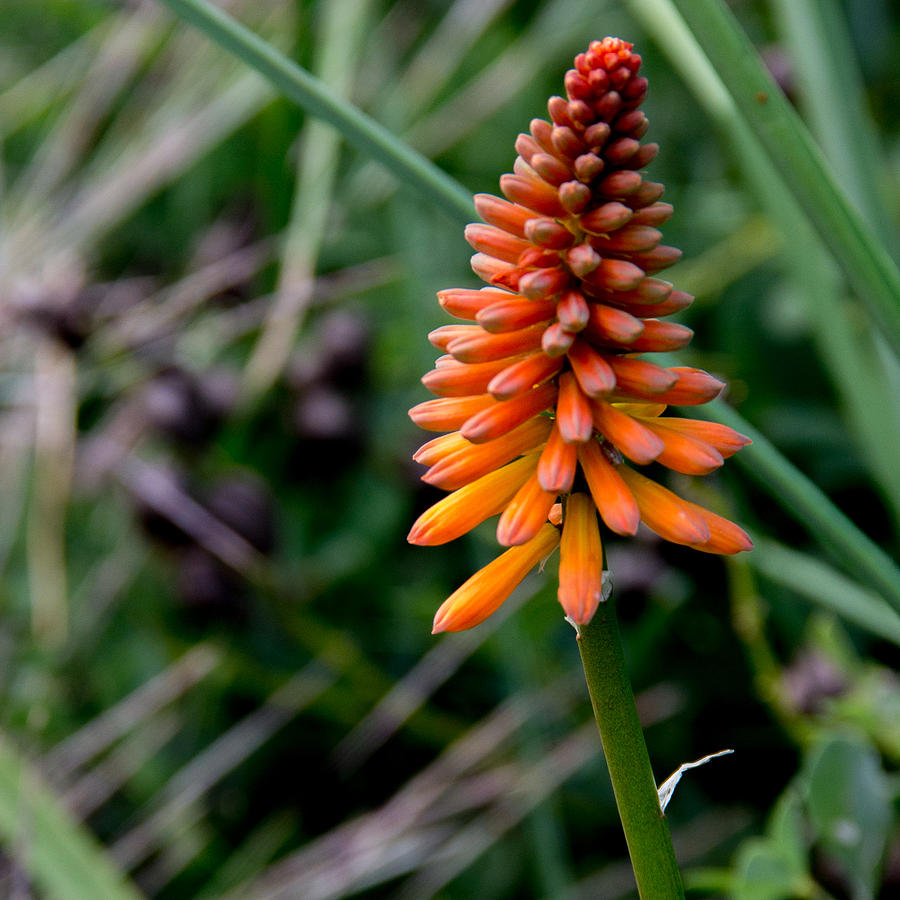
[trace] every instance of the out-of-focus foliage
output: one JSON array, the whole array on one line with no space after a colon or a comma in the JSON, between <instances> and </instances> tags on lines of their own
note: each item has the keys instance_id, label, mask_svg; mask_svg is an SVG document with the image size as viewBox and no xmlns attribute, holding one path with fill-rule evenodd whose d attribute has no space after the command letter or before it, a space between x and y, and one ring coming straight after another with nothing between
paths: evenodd
<instances>
[{"instance_id":1,"label":"out-of-focus foliage","mask_svg":"<svg viewBox=\"0 0 900 900\"><path fill-rule=\"evenodd\" d=\"M0 729L0 894L161 897L627 897L632 881L569 627L562 620L550 578L535 576L494 619L470 633L435 640L428 634L434 608L493 549L491 536L427 551L405 545L407 526L433 498L409 457L421 439L405 410L427 396L417 381L434 357L424 333L446 320L433 297L439 288L476 285L459 225L281 98L261 78L151 0L5 0L0 9L0 360L0 598ZM645 108L662 151L650 169L676 207L665 238L685 252L670 278L698 300L682 318L697 334L684 359L727 378L730 401L890 555L897 554L897 364L808 225L766 193L758 167L711 124L646 17L649 3L480 0L440 2L225 0L219 4L475 191L493 191L514 158L513 144L590 39L616 33L640 46L652 87ZM737 752L685 776L667 812L693 894L755 900L889 897L900 881L896 770L900 756L897 644L819 609L806 572L827 592L871 592L758 485L732 465L700 485L679 477L677 489L751 527L782 561L799 552L810 568L729 562L658 542L650 535L606 542L635 688L659 782L683 762L729 746ZM777 79L807 119L841 181L891 251L900 245L900 13L886 0L797 4L745 0L731 4Z\"/></svg>"}]
</instances>

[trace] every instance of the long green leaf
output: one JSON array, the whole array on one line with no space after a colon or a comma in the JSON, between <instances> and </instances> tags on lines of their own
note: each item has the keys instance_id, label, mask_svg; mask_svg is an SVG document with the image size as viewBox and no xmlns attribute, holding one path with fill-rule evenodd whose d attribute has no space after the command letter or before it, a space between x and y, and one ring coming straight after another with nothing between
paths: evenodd
<instances>
[{"instance_id":1,"label":"long green leaf","mask_svg":"<svg viewBox=\"0 0 900 900\"><path fill-rule=\"evenodd\" d=\"M6 740L0 736L0 833L10 856L14 856L46 897L61 900L139 900L140 894L103 852L92 835L73 820L41 778Z\"/></svg>"},{"instance_id":2,"label":"long green leaf","mask_svg":"<svg viewBox=\"0 0 900 900\"><path fill-rule=\"evenodd\" d=\"M390 168L399 177L422 192L451 215L470 221L476 217L469 192L430 161L406 145L384 127L351 104L335 96L324 84L279 52L265 41L207 0L161 0L177 14L265 77L286 96L316 116L335 126L347 140Z\"/></svg>"},{"instance_id":3,"label":"long green leaf","mask_svg":"<svg viewBox=\"0 0 900 900\"><path fill-rule=\"evenodd\" d=\"M877 595L865 589L813 557L791 549L777 542L763 538L755 538L755 551L747 556L747 563L773 581L786 587L813 602L831 609L847 620L900 646L900 616Z\"/></svg>"},{"instance_id":4,"label":"long green leaf","mask_svg":"<svg viewBox=\"0 0 900 900\"><path fill-rule=\"evenodd\" d=\"M882 243L851 202L831 171L808 131L764 67L747 36L722 0L671 0L671 4L678 10L719 75L738 109L784 178L789 190L805 210L825 243L844 271L848 280L896 353L900 356L900 273Z\"/></svg>"},{"instance_id":5,"label":"long green leaf","mask_svg":"<svg viewBox=\"0 0 900 900\"><path fill-rule=\"evenodd\" d=\"M894 226L883 199L885 193L879 177L885 167L880 164L874 125L866 114L864 93L853 47L835 0L772 0L794 61L800 88L800 105L837 176L867 221L891 247ZM895 522L900 522L900 473L893 449L900 444L900 361L893 356L876 329L871 329L835 291L833 274L823 257L824 248L815 248L816 235L786 241L798 289L806 294L810 320L819 338L836 387L841 396L851 435L856 437L893 510ZM778 182L776 197L790 204L781 178L776 175ZM772 221L781 221L787 234L797 234L796 224L789 230L783 214ZM820 283L832 286L823 290Z\"/></svg>"}]
</instances>

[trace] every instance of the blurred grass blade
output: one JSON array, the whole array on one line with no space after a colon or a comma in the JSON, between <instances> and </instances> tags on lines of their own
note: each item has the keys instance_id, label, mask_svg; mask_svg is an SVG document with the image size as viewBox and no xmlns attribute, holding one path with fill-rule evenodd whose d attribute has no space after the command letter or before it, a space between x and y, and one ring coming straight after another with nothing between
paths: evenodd
<instances>
[{"instance_id":1,"label":"blurred grass blade","mask_svg":"<svg viewBox=\"0 0 900 900\"><path fill-rule=\"evenodd\" d=\"M12 746L0 736L0 831L9 855L25 868L29 877L48 900L139 900L140 894L102 852L91 834L73 822L58 800Z\"/></svg>"},{"instance_id":2,"label":"blurred grass blade","mask_svg":"<svg viewBox=\"0 0 900 900\"><path fill-rule=\"evenodd\" d=\"M900 610L900 572L893 560L850 521L825 495L820 489L797 469L756 429L723 401L717 400L701 407L690 407L691 414L728 425L751 438L754 444L744 448L735 458L788 512L807 527L820 543L844 569L880 592L895 609Z\"/></svg>"},{"instance_id":3,"label":"blurred grass blade","mask_svg":"<svg viewBox=\"0 0 900 900\"><path fill-rule=\"evenodd\" d=\"M806 128L767 72L751 44L732 14L721 0L659 0L656 6L673 6L679 11L720 77L734 102L776 167L783 173L785 182L840 265L868 311L879 325L895 353L900 354L900 274L882 243L847 197Z\"/></svg>"},{"instance_id":4,"label":"blurred grass blade","mask_svg":"<svg viewBox=\"0 0 900 900\"><path fill-rule=\"evenodd\" d=\"M813 3L808 0L772 0L796 66L802 108L831 165L866 220L884 238L889 248L895 248L893 220L884 202L883 166L879 165L877 140L871 119L865 112L865 97L853 47L834 0ZM806 271L797 273L797 282L806 289L811 324L817 330L851 427L893 507L895 523L900 522L900 469L896 464L894 448L900 444L900 364L876 329L867 329L840 296L835 298L834 279L822 264L824 250L813 248L814 235L789 244L795 251L792 258ZM833 286L826 292L809 283L824 280Z\"/></svg>"},{"instance_id":5,"label":"blurred grass blade","mask_svg":"<svg viewBox=\"0 0 900 900\"><path fill-rule=\"evenodd\" d=\"M470 195L457 182L353 105L337 97L324 85L252 32L206 0L163 0L174 12L271 81L285 96L338 129L348 141L378 160L429 197L449 214L468 221L476 217Z\"/></svg>"},{"instance_id":6,"label":"blurred grass blade","mask_svg":"<svg viewBox=\"0 0 900 900\"><path fill-rule=\"evenodd\" d=\"M779 30L786 38L800 88L800 105L806 119L846 191L870 226L878 232L889 250L896 250L895 225L885 201L887 182L882 161L873 122L867 110L862 77L858 69L856 52L835 0L770 0L780 23Z\"/></svg>"},{"instance_id":7,"label":"blurred grass blade","mask_svg":"<svg viewBox=\"0 0 900 900\"><path fill-rule=\"evenodd\" d=\"M341 145L340 134L320 121L306 120L299 141L298 168L291 214L282 251L276 297L244 370L244 402L249 404L270 388L279 376L289 357L311 301L317 260L325 236ZM316 43L318 76L337 98L347 99L357 70L349 61L357 58L369 17L369 0L334 0L325 7Z\"/></svg>"},{"instance_id":8,"label":"blurred grass blade","mask_svg":"<svg viewBox=\"0 0 900 900\"><path fill-rule=\"evenodd\" d=\"M861 587L829 566L807 555L791 549L775 541L763 538L754 538L756 550L746 558L747 563L771 580L818 604L827 607L846 619L880 637L900 645L900 616L877 595Z\"/></svg>"}]
</instances>

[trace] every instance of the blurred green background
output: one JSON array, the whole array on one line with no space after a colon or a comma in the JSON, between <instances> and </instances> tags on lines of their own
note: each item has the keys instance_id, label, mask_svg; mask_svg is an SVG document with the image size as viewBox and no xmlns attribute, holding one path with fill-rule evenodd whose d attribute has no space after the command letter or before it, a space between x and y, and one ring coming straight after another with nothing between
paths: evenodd
<instances>
[{"instance_id":1,"label":"blurred green background","mask_svg":"<svg viewBox=\"0 0 900 900\"><path fill-rule=\"evenodd\" d=\"M72 898L626 898L633 882L570 628L561 618L552 577L533 575L498 615L470 633L431 638L433 610L496 549L490 529L443 548L410 548L408 526L439 494L421 483L410 454L424 439L405 412L429 395L417 381L436 356L424 334L447 320L433 296L438 288L476 286L459 222L283 98L250 69L151 0L1 0L0 5L0 565L0 896ZM697 335L682 359L725 378L729 400L888 554L896 552L900 511L900 366L810 226L719 105L659 2L436 0L220 0L220 5L472 190L493 192L515 158L514 143L591 39L614 33L638 45L651 86L644 108L661 151L650 170L676 211L664 234L685 256L667 277L698 298L680 317ZM863 628L852 610L880 599L834 545L815 541L803 521L737 459L708 479L673 478L673 487L748 526L759 546L749 558L727 562L659 541L650 533L605 542L633 681L658 781L685 762L729 746L735 753L685 776L667 813L692 897L886 899L900 886L897 810L900 713L897 624ZM738 0L730 4L772 73L811 127L841 183L890 252L897 250L900 203L900 5L889 0Z\"/></svg>"}]
</instances>

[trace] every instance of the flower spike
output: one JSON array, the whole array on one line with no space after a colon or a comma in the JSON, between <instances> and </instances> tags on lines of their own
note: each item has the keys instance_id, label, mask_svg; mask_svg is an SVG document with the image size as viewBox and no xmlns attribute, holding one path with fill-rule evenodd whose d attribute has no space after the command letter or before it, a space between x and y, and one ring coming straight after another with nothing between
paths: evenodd
<instances>
[{"instance_id":1,"label":"flower spike","mask_svg":"<svg viewBox=\"0 0 900 900\"><path fill-rule=\"evenodd\" d=\"M667 540L709 553L732 554L751 549L750 539L739 526L672 493L637 470L654 462L686 475L705 475L750 441L724 425L664 415L667 405L700 405L717 396L725 385L707 372L689 367L662 367L639 355L683 349L692 337L691 329L662 319L688 306L693 298L656 275L679 259L680 251L664 244L660 228L674 212L662 199L663 185L645 179L642 169L658 154L657 144L641 142L650 124L640 107L647 93L647 80L639 74L641 58L626 41L608 36L578 55L564 79L566 95L548 101L549 119L536 118L517 140L514 172L500 177L502 198L480 193L474 203L484 223L469 224L464 235L475 251L471 267L488 287L439 291L440 306L464 323L439 327L428 338L444 354L422 381L439 398L416 405L409 414L423 429L453 432L427 442L414 457L429 468L422 479L452 493L423 514L410 532L410 542L435 545L454 538L498 514L497 539L509 548L459 588L437 611L434 632L472 628L498 608L530 570L560 546L559 600L571 621L587 624L604 598L600 522L619 535L634 535L640 521Z\"/></svg>"}]
</instances>

